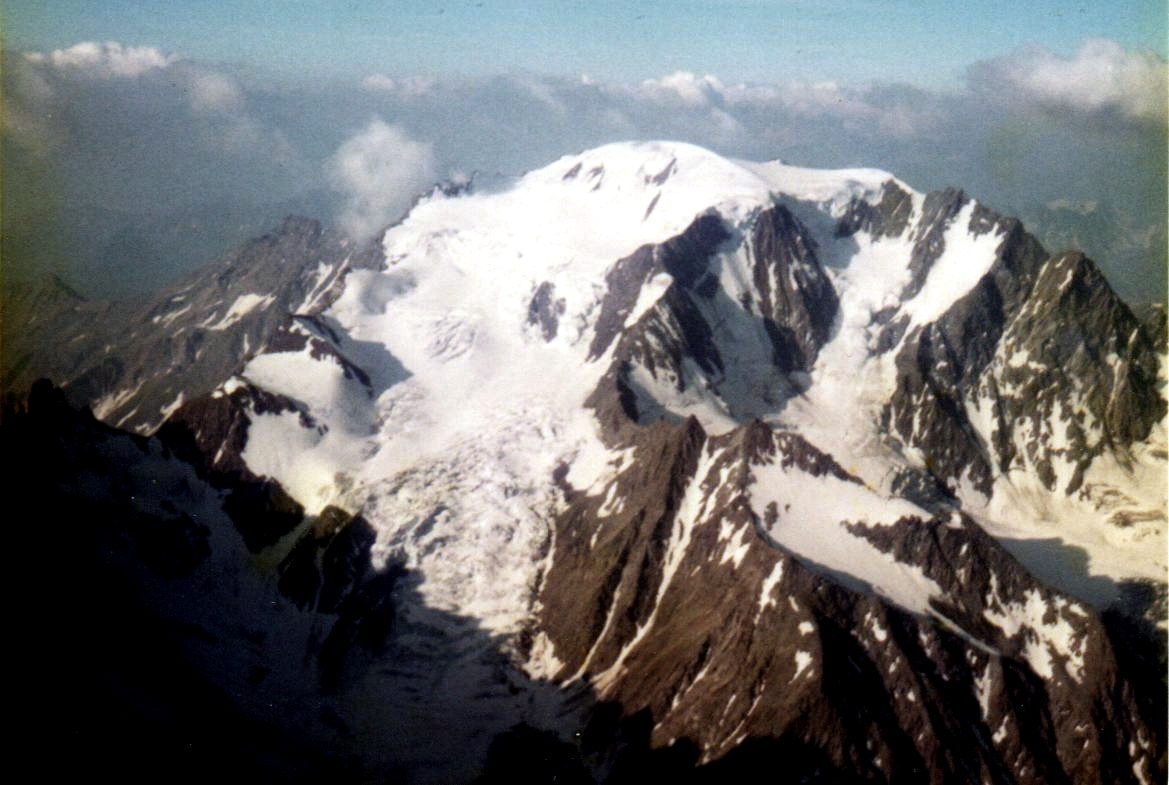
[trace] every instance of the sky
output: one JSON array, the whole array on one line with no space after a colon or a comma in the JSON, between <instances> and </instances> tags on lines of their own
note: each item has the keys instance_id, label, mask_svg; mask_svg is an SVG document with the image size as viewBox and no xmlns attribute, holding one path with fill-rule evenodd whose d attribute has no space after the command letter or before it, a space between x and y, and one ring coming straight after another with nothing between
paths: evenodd
<instances>
[{"instance_id":1,"label":"sky","mask_svg":"<svg viewBox=\"0 0 1169 785\"><path fill-rule=\"evenodd\" d=\"M1036 43L1063 55L1071 54L1084 38L1105 38L1166 56L1165 3L1160 0L1130 0L1116 3L995 0L972 3L926 0L706 0L555 2L544 0L307 1L205 0L165 3L120 0L6 0L6 37L12 49L51 51L83 41L119 41L126 44L159 46L199 60L249 64L292 74L308 72L338 76L370 70L393 73L481 76L517 69L556 74L582 74L609 81L641 80L680 70L715 74L726 81L769 81L784 79L906 81L923 87L956 88L966 64Z\"/></svg>"},{"instance_id":2,"label":"sky","mask_svg":"<svg viewBox=\"0 0 1169 785\"><path fill-rule=\"evenodd\" d=\"M91 297L126 296L154 289L295 212L319 217L357 236L368 236L395 219L435 180L478 172L516 174L582 149L622 139L668 138L697 143L729 156L825 167L868 166L886 169L921 191L957 185L1001 212L1020 216L1052 250L1079 247L1097 259L1120 292L1131 299L1165 299L1167 6L1165 2L900 2L896 0L720 0L660 2L467 0L428 2L188 0L182 3L3 0L3 267L5 280L51 270Z\"/></svg>"}]
</instances>

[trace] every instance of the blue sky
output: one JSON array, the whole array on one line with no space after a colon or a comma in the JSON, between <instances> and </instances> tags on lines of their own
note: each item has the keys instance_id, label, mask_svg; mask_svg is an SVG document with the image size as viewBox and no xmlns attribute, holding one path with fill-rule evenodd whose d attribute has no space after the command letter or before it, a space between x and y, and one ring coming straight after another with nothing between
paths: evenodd
<instances>
[{"instance_id":1,"label":"blue sky","mask_svg":"<svg viewBox=\"0 0 1169 785\"><path fill-rule=\"evenodd\" d=\"M726 81L833 80L851 84L894 80L937 89L957 88L967 65L1032 43L1068 55L1086 38L1103 37L1166 57L1166 4L1161 0L1086 3L1043 0L964 3L899 0L689 0L593 3L504 0L440 0L393 2L306 0L273 3L250 0L187 0L178 4L134 0L6 0L4 34L9 50L52 50L90 39L153 46L200 60L238 64L289 73L341 77L371 73L479 76L514 71L591 76L608 80L637 81L682 69L716 75Z\"/></svg>"}]
</instances>

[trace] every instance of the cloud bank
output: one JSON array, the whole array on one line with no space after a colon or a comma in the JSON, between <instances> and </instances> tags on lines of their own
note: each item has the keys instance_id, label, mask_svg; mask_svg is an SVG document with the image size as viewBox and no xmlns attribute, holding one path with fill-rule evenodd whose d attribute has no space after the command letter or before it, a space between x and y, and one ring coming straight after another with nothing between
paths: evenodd
<instances>
[{"instance_id":1,"label":"cloud bank","mask_svg":"<svg viewBox=\"0 0 1169 785\"><path fill-rule=\"evenodd\" d=\"M134 78L150 70L164 68L176 60L175 56L166 54L154 47L134 47L115 42L82 42L66 49L55 50L50 53L29 53L25 56L30 62L47 63L58 69L70 69L93 76L104 77Z\"/></svg>"},{"instance_id":2,"label":"cloud bank","mask_svg":"<svg viewBox=\"0 0 1169 785\"><path fill-rule=\"evenodd\" d=\"M1104 39L1085 40L1072 57L1062 57L1044 48L1023 49L1003 58L981 62L971 67L970 78L973 83L985 91L1003 87L1017 99L1077 112L1091 113L1113 111L1132 119L1164 124L1169 93L1165 60L1150 52L1127 51L1118 43Z\"/></svg>"},{"instance_id":3,"label":"cloud bank","mask_svg":"<svg viewBox=\"0 0 1169 785\"><path fill-rule=\"evenodd\" d=\"M153 238L163 256L195 239L243 240L257 232L254 220L278 220L280 211L296 211L331 220L357 235L367 235L398 217L418 192L456 171L515 174L588 147L622 139L669 138L702 145L728 156L824 167L869 166L887 169L923 191L956 184L1002 212L1050 220L1052 202L1095 203L1123 213L1141 243L1097 242L1098 232L1074 235L1130 297L1163 296L1166 207L1166 63L1152 53L1126 50L1112 41L1088 40L1070 57L1031 47L968 66L965 88L946 93L900 84L847 85L830 82L727 83L713 75L679 71L632 84L522 73L475 79L376 73L345 83L306 80L293 88L257 74L197 62L153 48L87 43L50 53L6 57L4 131L7 204L17 206L6 226L6 251L16 239L41 260L75 259L74 283L86 289L82 276L105 280L91 247L104 247L120 226L193 225L185 239ZM43 237L78 236L66 251L48 253ZM169 275L198 256L193 250L168 268ZM133 256L133 248L115 244L117 257ZM77 227L76 215L87 215L87 232ZM216 235L211 225L237 227ZM147 275L138 286L160 283Z\"/></svg>"}]
</instances>

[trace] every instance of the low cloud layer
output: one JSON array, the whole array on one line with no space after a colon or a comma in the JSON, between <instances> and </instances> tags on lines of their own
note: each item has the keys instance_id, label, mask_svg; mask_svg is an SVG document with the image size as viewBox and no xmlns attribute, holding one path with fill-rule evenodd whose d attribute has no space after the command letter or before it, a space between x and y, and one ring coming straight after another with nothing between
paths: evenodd
<instances>
[{"instance_id":1,"label":"low cloud layer","mask_svg":"<svg viewBox=\"0 0 1169 785\"><path fill-rule=\"evenodd\" d=\"M949 94L902 84L844 85L832 82L726 83L716 76L679 71L632 84L522 73L477 79L374 73L345 84L306 81L293 89L256 74L200 63L155 48L87 43L46 54L6 57L4 132L8 205L5 247L37 248L38 265L75 264L71 279L102 274L88 249L117 233L112 227L183 222L193 227L188 237L244 238L256 232L245 216L266 220L282 211L297 211L334 221L356 235L368 235L398 217L416 194L455 171L517 174L571 152L621 139L669 138L703 145L725 155L760 160L777 158L818 167L870 166L887 169L923 191L956 184L1003 213L1049 216L1052 202L1094 203L1126 215L1134 233L1153 233L1152 250L1122 254L1090 235L1076 235L1129 296L1164 296L1164 255L1158 256L1166 215L1166 63L1153 54L1125 50L1114 42L1093 40L1066 58L1039 48L969 65L966 88ZM47 252L43 238L55 233L82 237L64 252ZM207 232L210 223L235 226L235 234ZM91 224L84 233L69 216L86 215ZM161 237L154 242L164 256L173 240ZM146 274L137 286L161 283ZM117 258L134 255L115 244Z\"/></svg>"},{"instance_id":2,"label":"low cloud layer","mask_svg":"<svg viewBox=\"0 0 1169 785\"><path fill-rule=\"evenodd\" d=\"M435 183L437 172L432 146L409 138L401 128L388 125L380 119L375 119L357 134L346 140L328 161L325 168L329 181L342 197L339 219L344 229L355 237L366 238L401 217L417 195Z\"/></svg>"},{"instance_id":3,"label":"low cloud layer","mask_svg":"<svg viewBox=\"0 0 1169 785\"><path fill-rule=\"evenodd\" d=\"M1104 39L1091 39L1083 42L1072 57L1062 57L1044 48L1026 48L1003 58L981 62L970 68L970 79L974 85L987 91L1002 90L1020 99L1067 110L1091 113L1113 111L1132 119L1164 124L1169 87L1165 62L1151 52L1127 51L1118 43Z\"/></svg>"}]
</instances>

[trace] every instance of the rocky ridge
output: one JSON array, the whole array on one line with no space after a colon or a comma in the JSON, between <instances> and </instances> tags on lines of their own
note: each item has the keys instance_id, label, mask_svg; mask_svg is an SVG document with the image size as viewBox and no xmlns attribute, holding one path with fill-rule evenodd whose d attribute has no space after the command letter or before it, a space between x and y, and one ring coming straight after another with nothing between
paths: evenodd
<instances>
[{"instance_id":1,"label":"rocky ridge","mask_svg":"<svg viewBox=\"0 0 1169 785\"><path fill-rule=\"evenodd\" d=\"M183 403L212 391L287 326L291 315L311 316L328 305L348 270L378 265L381 253L374 246L362 247L308 219L289 216L276 230L256 239L144 300L113 304L87 302L58 280L17 287L5 308L3 389L22 392L37 378L49 378L63 388L72 404L89 406L101 420L141 433L152 433Z\"/></svg>"}]
</instances>

